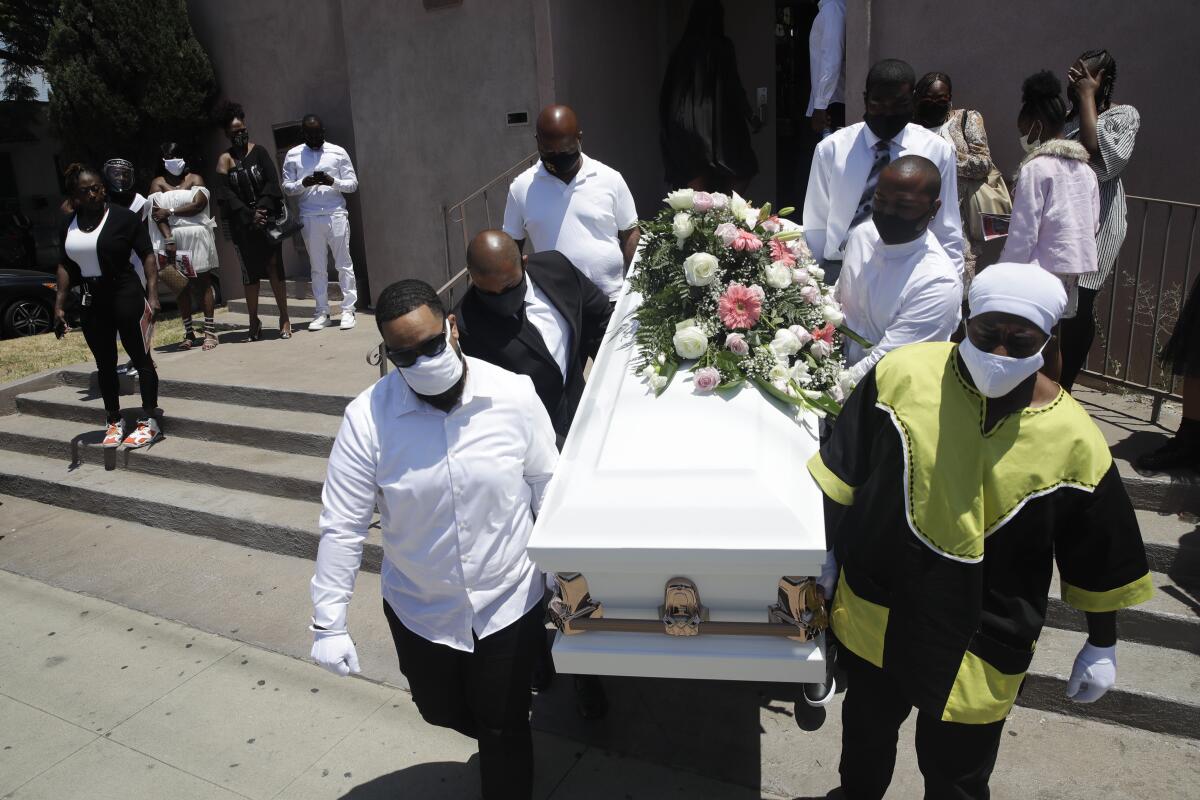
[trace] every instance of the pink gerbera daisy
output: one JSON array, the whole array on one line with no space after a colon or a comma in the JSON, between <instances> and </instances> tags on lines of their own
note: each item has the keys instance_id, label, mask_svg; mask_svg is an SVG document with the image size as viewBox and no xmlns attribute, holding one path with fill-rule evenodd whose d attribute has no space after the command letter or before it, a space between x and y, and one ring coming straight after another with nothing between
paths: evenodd
<instances>
[{"instance_id":1,"label":"pink gerbera daisy","mask_svg":"<svg viewBox=\"0 0 1200 800\"><path fill-rule=\"evenodd\" d=\"M811 333L814 341L824 341L832 344L834 335L836 329L832 324L828 323L821 328L814 329Z\"/></svg>"},{"instance_id":2,"label":"pink gerbera daisy","mask_svg":"<svg viewBox=\"0 0 1200 800\"><path fill-rule=\"evenodd\" d=\"M747 329L753 326L758 320L761 314L762 301L758 294L742 284L732 283L719 298L718 312L722 322L729 329Z\"/></svg>"},{"instance_id":3,"label":"pink gerbera daisy","mask_svg":"<svg viewBox=\"0 0 1200 800\"><path fill-rule=\"evenodd\" d=\"M789 265L795 264L795 257L787 246L786 242L781 241L774 239L770 239L769 245L772 261L781 261Z\"/></svg>"}]
</instances>

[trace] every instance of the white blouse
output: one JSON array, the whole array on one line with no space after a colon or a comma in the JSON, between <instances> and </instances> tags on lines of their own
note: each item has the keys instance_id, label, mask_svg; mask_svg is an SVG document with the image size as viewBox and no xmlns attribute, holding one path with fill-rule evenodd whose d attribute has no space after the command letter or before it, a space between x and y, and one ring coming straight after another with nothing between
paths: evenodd
<instances>
[{"instance_id":1,"label":"white blouse","mask_svg":"<svg viewBox=\"0 0 1200 800\"><path fill-rule=\"evenodd\" d=\"M73 218L70 223L65 244L66 253L70 259L79 265L82 277L100 277L102 273L97 252L97 246L100 235L108 218L107 208L100 222L93 231L84 231L78 227L78 217Z\"/></svg>"}]
</instances>

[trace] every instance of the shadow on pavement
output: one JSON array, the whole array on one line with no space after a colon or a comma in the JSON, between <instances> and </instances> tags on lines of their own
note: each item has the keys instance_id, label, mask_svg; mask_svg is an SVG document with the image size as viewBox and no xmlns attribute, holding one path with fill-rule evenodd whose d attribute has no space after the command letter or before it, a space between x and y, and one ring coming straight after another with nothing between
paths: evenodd
<instances>
[{"instance_id":1,"label":"shadow on pavement","mask_svg":"<svg viewBox=\"0 0 1200 800\"><path fill-rule=\"evenodd\" d=\"M478 795L479 790L477 754L466 763L456 762L435 762L419 764L381 776L355 787L343 795L339 800L392 800L403 797L425 798L446 797L473 797Z\"/></svg>"}]
</instances>

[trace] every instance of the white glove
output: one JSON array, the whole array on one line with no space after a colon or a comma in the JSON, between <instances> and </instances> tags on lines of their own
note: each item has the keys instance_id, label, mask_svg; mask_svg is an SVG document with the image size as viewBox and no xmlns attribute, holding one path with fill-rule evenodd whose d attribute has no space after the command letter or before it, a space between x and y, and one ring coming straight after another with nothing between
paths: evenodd
<instances>
[{"instance_id":1,"label":"white glove","mask_svg":"<svg viewBox=\"0 0 1200 800\"><path fill-rule=\"evenodd\" d=\"M1100 699L1116 682L1116 647L1096 647L1086 642L1075 659L1065 696L1079 703L1090 703Z\"/></svg>"},{"instance_id":2,"label":"white glove","mask_svg":"<svg viewBox=\"0 0 1200 800\"><path fill-rule=\"evenodd\" d=\"M352 673L361 673L355 646L347 631L336 631L314 630L314 642L310 656L318 664L336 675L345 677Z\"/></svg>"},{"instance_id":3,"label":"white glove","mask_svg":"<svg viewBox=\"0 0 1200 800\"><path fill-rule=\"evenodd\" d=\"M833 551L831 550L827 552L826 558L817 581L818 585L823 589L825 598L828 599L832 597L838 578L839 571L839 567Z\"/></svg>"}]
</instances>

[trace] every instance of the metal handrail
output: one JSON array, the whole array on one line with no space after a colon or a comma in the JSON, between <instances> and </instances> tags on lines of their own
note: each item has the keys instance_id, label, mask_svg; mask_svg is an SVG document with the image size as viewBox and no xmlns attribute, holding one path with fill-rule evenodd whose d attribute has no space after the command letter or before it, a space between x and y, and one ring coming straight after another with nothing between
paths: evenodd
<instances>
[{"instance_id":1,"label":"metal handrail","mask_svg":"<svg viewBox=\"0 0 1200 800\"><path fill-rule=\"evenodd\" d=\"M1121 258L1129 252L1124 246L1118 255L1113 274L1101 292L1108 291L1107 320L1098 320L1102 342L1099 348L1094 347L1081 374L1109 384L1142 392L1153 397L1152 422L1158 421L1163 403L1166 399L1181 400L1177 377L1161 368L1157 360L1160 342L1178 317L1191 287L1197 229L1200 225L1200 204L1127 194L1126 200L1144 204L1137 226L1136 258L1131 271ZM1179 248L1180 241L1172 241L1172 231L1178 224L1188 225L1186 248ZM1153 273L1153 266L1146 264L1149 244L1149 256L1158 258L1156 280L1144 276L1144 265ZM1177 298L1174 318L1164 311L1164 300L1169 292ZM1124 356L1114 353L1115 337L1124 333ZM1149 319L1149 338L1137 330L1146 327L1139 319ZM1145 366L1133 374L1133 361L1145 361ZM1118 323L1126 316L1128 331L1117 330ZM1101 356L1099 367L1089 368L1097 356ZM1181 265L1175 252L1185 252Z\"/></svg>"}]
</instances>

